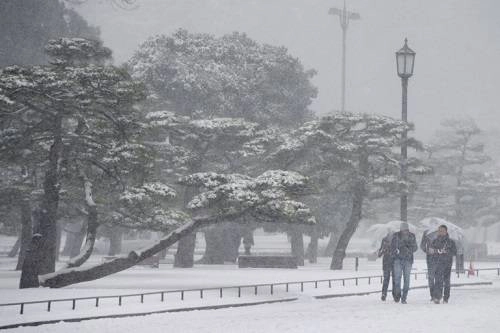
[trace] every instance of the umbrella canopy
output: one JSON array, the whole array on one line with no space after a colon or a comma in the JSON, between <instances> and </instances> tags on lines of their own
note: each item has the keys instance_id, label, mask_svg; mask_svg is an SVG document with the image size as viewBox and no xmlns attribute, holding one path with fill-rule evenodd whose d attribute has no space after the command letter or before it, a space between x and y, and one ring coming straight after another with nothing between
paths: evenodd
<instances>
[{"instance_id":1,"label":"umbrella canopy","mask_svg":"<svg viewBox=\"0 0 500 333\"><path fill-rule=\"evenodd\" d=\"M400 231L400 226L402 222L402 221L398 220L394 220L383 224L375 224L371 226L367 229L367 232L375 239L381 239L386 236L389 232L396 232ZM409 228L412 233L416 232L418 228L414 225L409 223Z\"/></svg>"},{"instance_id":2,"label":"umbrella canopy","mask_svg":"<svg viewBox=\"0 0 500 333\"><path fill-rule=\"evenodd\" d=\"M418 225L425 229L428 233L432 233L437 231L438 227L441 225L446 225L448 229L448 234L452 239L461 241L464 237L464 232L462 228L452 223L441 218L433 217L428 217L418 222Z\"/></svg>"}]
</instances>

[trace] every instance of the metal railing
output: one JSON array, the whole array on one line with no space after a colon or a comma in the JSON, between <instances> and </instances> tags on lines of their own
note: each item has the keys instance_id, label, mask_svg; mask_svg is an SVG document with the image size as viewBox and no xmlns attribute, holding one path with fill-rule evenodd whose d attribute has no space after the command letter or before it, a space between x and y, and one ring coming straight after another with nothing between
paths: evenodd
<instances>
[{"instance_id":1,"label":"metal railing","mask_svg":"<svg viewBox=\"0 0 500 333\"><path fill-rule=\"evenodd\" d=\"M341 283L344 288L346 285L346 281L353 281L357 287L360 281L366 280L369 286L374 281L378 281L383 282L383 275L372 275L367 276L340 278L312 280L284 282L245 285L222 287L216 287L159 291L117 295L97 296L80 297L20 302L0 304L1 307L12 307L19 306L19 313L24 314L26 305L39 304L46 304L47 311L50 312L53 304L61 302L71 302L72 311L76 309L77 301L95 300L95 307L99 307L101 299L117 299L117 306L122 306L124 299L136 297L139 298L141 303L144 303L145 296L158 295L161 302L165 302L166 295L171 294L178 294L178 297L183 301L187 293L198 293L200 298L203 299L206 292L211 291L218 291L219 298L223 298L224 291L233 290L237 291L237 297L240 298L243 290L248 289L252 290L254 295L258 295L264 288L272 296L276 287L281 286L285 286L285 292L289 292L291 286L300 286L300 292L304 291L306 285L313 285L316 290L320 284L328 284L328 288L332 288L335 283ZM478 277L480 271L496 271L498 277L500 274L500 267L498 268L485 268L473 270L474 275ZM470 270L465 270L461 272L456 270L451 270L460 278L460 274L468 276L472 275ZM419 275L425 275L427 280L427 272L412 272L416 281Z\"/></svg>"}]
</instances>

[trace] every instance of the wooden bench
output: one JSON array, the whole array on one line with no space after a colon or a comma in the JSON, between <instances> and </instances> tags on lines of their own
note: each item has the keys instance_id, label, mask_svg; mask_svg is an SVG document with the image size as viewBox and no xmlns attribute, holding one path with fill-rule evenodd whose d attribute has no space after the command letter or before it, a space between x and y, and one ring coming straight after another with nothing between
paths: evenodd
<instances>
[{"instance_id":1,"label":"wooden bench","mask_svg":"<svg viewBox=\"0 0 500 333\"><path fill-rule=\"evenodd\" d=\"M297 257L289 255L273 256L268 255L264 256L250 255L242 255L238 257L238 262L239 268L297 268Z\"/></svg>"}]
</instances>

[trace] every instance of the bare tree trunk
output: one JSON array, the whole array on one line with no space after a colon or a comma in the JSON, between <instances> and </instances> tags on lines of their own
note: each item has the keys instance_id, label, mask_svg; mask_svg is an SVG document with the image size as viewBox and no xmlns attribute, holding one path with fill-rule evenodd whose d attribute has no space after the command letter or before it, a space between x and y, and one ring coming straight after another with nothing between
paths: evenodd
<instances>
[{"instance_id":1,"label":"bare tree trunk","mask_svg":"<svg viewBox=\"0 0 500 333\"><path fill-rule=\"evenodd\" d=\"M306 252L307 253L307 257L310 263L317 263L318 251L318 245L319 235L317 231L313 231L311 235L311 239Z\"/></svg>"},{"instance_id":2,"label":"bare tree trunk","mask_svg":"<svg viewBox=\"0 0 500 333\"><path fill-rule=\"evenodd\" d=\"M40 252L41 257L38 263L40 266L38 271L43 274L54 272L55 268L57 245L57 216L59 200L59 161L63 147L61 134L62 122L61 116L56 117L54 127L54 141L50 148L46 172L43 187L44 193L41 204L39 227L41 236Z\"/></svg>"},{"instance_id":3,"label":"bare tree trunk","mask_svg":"<svg viewBox=\"0 0 500 333\"><path fill-rule=\"evenodd\" d=\"M24 259L23 263L22 270L20 281L20 289L29 288L35 288L39 287L39 281L38 279L41 256L40 248L42 236L39 234L34 234L30 243L30 245L26 253L25 261Z\"/></svg>"},{"instance_id":4,"label":"bare tree trunk","mask_svg":"<svg viewBox=\"0 0 500 333\"><path fill-rule=\"evenodd\" d=\"M290 226L292 230L287 233L290 235L291 249L292 255L296 256L297 260L297 265L302 266L304 266L304 249L303 234L301 230L295 226Z\"/></svg>"},{"instance_id":5,"label":"bare tree trunk","mask_svg":"<svg viewBox=\"0 0 500 333\"><path fill-rule=\"evenodd\" d=\"M21 200L21 234L20 239L21 245L17 263L16 270L21 270L32 238L33 232L32 225L31 212L31 208L30 201L26 198Z\"/></svg>"},{"instance_id":6,"label":"bare tree trunk","mask_svg":"<svg viewBox=\"0 0 500 333\"><path fill-rule=\"evenodd\" d=\"M206 243L204 255L197 263L204 264L224 264L224 243L223 226L217 226L219 225L208 228L205 232L205 241Z\"/></svg>"},{"instance_id":7,"label":"bare tree trunk","mask_svg":"<svg viewBox=\"0 0 500 333\"><path fill-rule=\"evenodd\" d=\"M243 228L239 225L229 223L224 226L223 232L224 240L223 247L224 257L224 261L231 262L235 263L238 257L239 253L239 249L244 232L243 233Z\"/></svg>"},{"instance_id":8,"label":"bare tree trunk","mask_svg":"<svg viewBox=\"0 0 500 333\"><path fill-rule=\"evenodd\" d=\"M121 253L122 247L122 243L123 233L121 229L117 227L112 229L112 232L109 239L110 241L110 245L108 255L113 256L118 255Z\"/></svg>"},{"instance_id":9,"label":"bare tree trunk","mask_svg":"<svg viewBox=\"0 0 500 333\"><path fill-rule=\"evenodd\" d=\"M186 235L186 236L178 241L177 251L175 255L174 263L174 267L183 268L190 268L194 266L194 253L196 241L196 233Z\"/></svg>"}]
</instances>

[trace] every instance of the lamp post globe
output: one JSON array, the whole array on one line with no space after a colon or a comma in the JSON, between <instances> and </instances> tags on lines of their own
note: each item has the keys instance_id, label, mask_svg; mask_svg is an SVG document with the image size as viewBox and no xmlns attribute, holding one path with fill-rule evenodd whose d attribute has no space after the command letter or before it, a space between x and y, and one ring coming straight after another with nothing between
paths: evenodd
<instances>
[{"instance_id":1,"label":"lamp post globe","mask_svg":"<svg viewBox=\"0 0 500 333\"><path fill-rule=\"evenodd\" d=\"M405 43L403 47L399 50L396 53L397 72L399 77L404 78L410 78L413 74L415 58L416 53L408 46L408 41L409 40L405 39Z\"/></svg>"}]
</instances>

